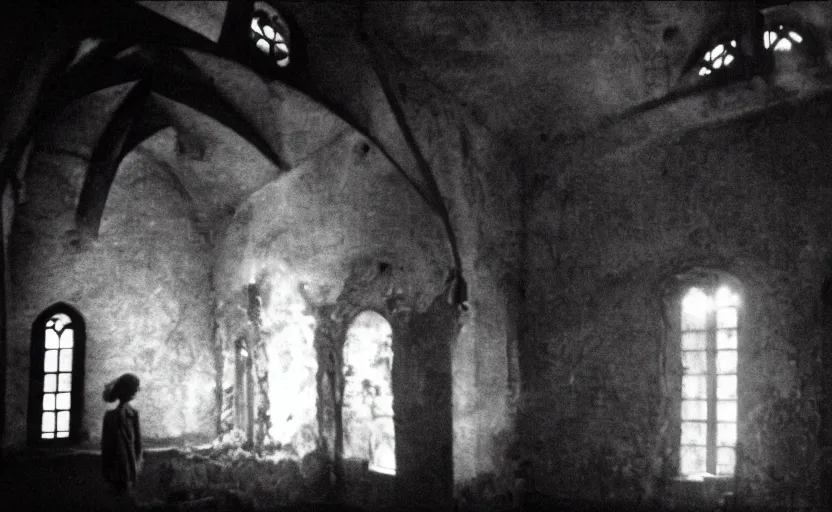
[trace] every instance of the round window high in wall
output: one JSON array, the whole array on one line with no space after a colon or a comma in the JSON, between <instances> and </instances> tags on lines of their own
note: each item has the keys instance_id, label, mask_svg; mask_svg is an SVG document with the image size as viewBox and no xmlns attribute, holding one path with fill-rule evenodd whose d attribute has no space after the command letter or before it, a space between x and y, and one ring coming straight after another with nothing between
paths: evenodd
<instances>
[{"instance_id":1,"label":"round window high in wall","mask_svg":"<svg viewBox=\"0 0 832 512\"><path fill-rule=\"evenodd\" d=\"M288 27L285 21L275 9L265 2L256 2L250 25L250 37L256 47L259 51L273 59L276 65L280 67L288 67L290 60L290 35Z\"/></svg>"}]
</instances>

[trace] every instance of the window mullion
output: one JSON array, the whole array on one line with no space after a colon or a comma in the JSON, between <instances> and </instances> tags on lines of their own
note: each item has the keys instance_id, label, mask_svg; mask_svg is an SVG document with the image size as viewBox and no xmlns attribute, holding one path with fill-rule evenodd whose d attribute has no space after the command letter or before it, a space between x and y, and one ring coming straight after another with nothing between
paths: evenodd
<instances>
[{"instance_id":1,"label":"window mullion","mask_svg":"<svg viewBox=\"0 0 832 512\"><path fill-rule=\"evenodd\" d=\"M716 348L716 308L709 312L707 320L708 324L707 339L707 354L708 376L707 391L708 399L707 406L708 410L707 415L707 441L706 464L706 471L712 474L716 474L716 442L717 432L716 411L717 407Z\"/></svg>"}]
</instances>

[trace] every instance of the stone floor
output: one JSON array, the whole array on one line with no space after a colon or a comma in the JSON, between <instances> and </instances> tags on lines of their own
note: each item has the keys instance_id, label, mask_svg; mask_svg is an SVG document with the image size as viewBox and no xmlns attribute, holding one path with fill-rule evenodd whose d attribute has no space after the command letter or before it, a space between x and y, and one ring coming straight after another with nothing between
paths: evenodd
<instances>
[{"instance_id":1,"label":"stone floor","mask_svg":"<svg viewBox=\"0 0 832 512\"><path fill-rule=\"evenodd\" d=\"M101 477L99 455L93 452L52 455L17 455L4 457L0 464L0 511L94 512L99 511L124 510ZM140 511L242 511L262 512L293 511L331 511L340 510L361 511L330 503L312 503L289 506L258 507L253 500L239 493L227 492L204 493L200 496L173 495L160 487L154 475L142 472L137 483L135 497Z\"/></svg>"}]
</instances>

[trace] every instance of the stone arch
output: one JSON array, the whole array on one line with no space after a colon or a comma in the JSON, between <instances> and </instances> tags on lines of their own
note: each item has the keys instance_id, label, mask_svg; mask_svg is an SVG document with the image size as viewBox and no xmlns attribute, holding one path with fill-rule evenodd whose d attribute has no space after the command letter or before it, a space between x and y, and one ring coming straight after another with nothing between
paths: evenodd
<instances>
[{"instance_id":1,"label":"stone arch","mask_svg":"<svg viewBox=\"0 0 832 512\"><path fill-rule=\"evenodd\" d=\"M393 331L389 321L382 315L372 310L363 310L349 322L343 346L344 388L342 411L344 459L354 458L366 461L370 471L395 475L395 437L393 415L392 369L393 361Z\"/></svg>"}]
</instances>

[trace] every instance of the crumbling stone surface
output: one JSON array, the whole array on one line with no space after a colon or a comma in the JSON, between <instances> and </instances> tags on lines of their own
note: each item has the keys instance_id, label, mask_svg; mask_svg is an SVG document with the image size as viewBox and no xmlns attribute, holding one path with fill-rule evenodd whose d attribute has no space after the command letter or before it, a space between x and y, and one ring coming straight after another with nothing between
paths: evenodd
<instances>
[{"instance_id":1,"label":"crumbling stone surface","mask_svg":"<svg viewBox=\"0 0 832 512\"><path fill-rule=\"evenodd\" d=\"M85 161L72 157L45 153L38 155L27 177L30 188L28 203L20 208L11 240L12 285L17 300L10 301L9 339L15 340L10 352L9 378L21 384L8 396L11 405L8 443L21 443L24 430L32 321L44 308L62 300L75 306L85 318L87 329L85 403L83 428L91 439L97 440L105 407L100 395L106 381L130 370L142 378L142 391L135 403L142 412L142 427L147 437L167 438L188 434L213 435L213 357L210 349L211 325L203 320L210 311L207 247L203 238L193 236L187 205L156 161L134 154L127 158L114 183L98 240L81 245L74 229L74 206L84 173Z\"/></svg>"}]
</instances>

